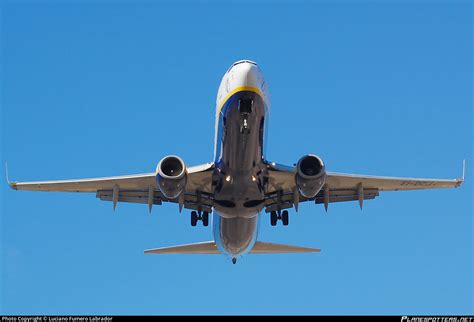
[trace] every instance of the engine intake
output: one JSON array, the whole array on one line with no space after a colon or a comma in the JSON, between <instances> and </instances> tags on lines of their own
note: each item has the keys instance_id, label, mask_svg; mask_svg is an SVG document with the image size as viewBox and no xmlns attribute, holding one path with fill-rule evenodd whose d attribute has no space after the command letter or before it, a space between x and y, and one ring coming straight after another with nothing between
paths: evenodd
<instances>
[{"instance_id":1,"label":"engine intake","mask_svg":"<svg viewBox=\"0 0 474 322\"><path fill-rule=\"evenodd\" d=\"M158 163L157 170L157 183L160 190L166 198L171 199L177 198L180 194L184 192L186 186L186 182L187 176L186 166L183 160L176 156L166 156Z\"/></svg>"},{"instance_id":2,"label":"engine intake","mask_svg":"<svg viewBox=\"0 0 474 322\"><path fill-rule=\"evenodd\" d=\"M314 198L321 189L325 183L326 179L326 174L325 167L323 161L319 157L315 155L310 154L301 158L297 163L296 184L301 194L302 195L307 198Z\"/></svg>"}]
</instances>

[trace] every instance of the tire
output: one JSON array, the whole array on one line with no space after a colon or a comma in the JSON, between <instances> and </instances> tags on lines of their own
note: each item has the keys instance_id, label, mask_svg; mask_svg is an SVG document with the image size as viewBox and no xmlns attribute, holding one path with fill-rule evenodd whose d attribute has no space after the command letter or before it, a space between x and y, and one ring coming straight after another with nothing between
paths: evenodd
<instances>
[{"instance_id":1,"label":"tire","mask_svg":"<svg viewBox=\"0 0 474 322\"><path fill-rule=\"evenodd\" d=\"M193 227L197 225L198 217L196 211L192 211L191 214L191 226L193 226Z\"/></svg>"},{"instance_id":2,"label":"tire","mask_svg":"<svg viewBox=\"0 0 474 322\"><path fill-rule=\"evenodd\" d=\"M270 217L271 226L276 226L278 219L277 213L275 212L271 212Z\"/></svg>"},{"instance_id":3,"label":"tire","mask_svg":"<svg viewBox=\"0 0 474 322\"><path fill-rule=\"evenodd\" d=\"M288 210L287 212L286 210L282 212L282 222L284 226L287 226L289 223L289 219Z\"/></svg>"},{"instance_id":4,"label":"tire","mask_svg":"<svg viewBox=\"0 0 474 322\"><path fill-rule=\"evenodd\" d=\"M202 216L202 218L203 226L207 227L209 223L209 214L208 212L204 212Z\"/></svg>"}]
</instances>

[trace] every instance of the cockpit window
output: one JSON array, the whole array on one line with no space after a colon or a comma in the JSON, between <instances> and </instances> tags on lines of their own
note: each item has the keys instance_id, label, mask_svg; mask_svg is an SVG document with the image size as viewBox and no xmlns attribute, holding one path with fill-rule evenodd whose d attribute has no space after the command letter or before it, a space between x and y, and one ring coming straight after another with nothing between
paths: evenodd
<instances>
[{"instance_id":1,"label":"cockpit window","mask_svg":"<svg viewBox=\"0 0 474 322\"><path fill-rule=\"evenodd\" d=\"M238 61L232 64L229 68L227 72L227 73L235 66L242 63L249 63L253 65L258 66L255 62L247 60L241 60L239 61Z\"/></svg>"}]
</instances>

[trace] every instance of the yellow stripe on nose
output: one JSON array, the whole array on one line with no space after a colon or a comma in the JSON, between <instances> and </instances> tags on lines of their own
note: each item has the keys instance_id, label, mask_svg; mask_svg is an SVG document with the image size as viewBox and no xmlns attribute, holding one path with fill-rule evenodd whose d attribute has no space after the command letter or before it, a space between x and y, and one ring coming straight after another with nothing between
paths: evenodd
<instances>
[{"instance_id":1,"label":"yellow stripe on nose","mask_svg":"<svg viewBox=\"0 0 474 322\"><path fill-rule=\"evenodd\" d=\"M234 89L226 95L226 96L221 102L218 107L218 112L219 114L223 106L231 96L232 96L236 93L243 91L250 91L254 92L260 96L264 99L264 96L260 89L256 87L252 86L242 86Z\"/></svg>"}]
</instances>

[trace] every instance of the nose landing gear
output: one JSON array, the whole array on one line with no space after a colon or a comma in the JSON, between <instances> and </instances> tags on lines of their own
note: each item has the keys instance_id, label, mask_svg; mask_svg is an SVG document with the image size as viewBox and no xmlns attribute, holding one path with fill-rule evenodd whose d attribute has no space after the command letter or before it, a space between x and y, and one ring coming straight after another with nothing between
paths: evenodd
<instances>
[{"instance_id":1,"label":"nose landing gear","mask_svg":"<svg viewBox=\"0 0 474 322\"><path fill-rule=\"evenodd\" d=\"M202 215L197 213L196 211L192 211L191 214L191 226L196 226L198 221L201 220L203 224L203 226L207 227L209 223L209 213L207 212L203 212Z\"/></svg>"},{"instance_id":2,"label":"nose landing gear","mask_svg":"<svg viewBox=\"0 0 474 322\"><path fill-rule=\"evenodd\" d=\"M284 226L287 226L289 223L289 216L288 211L284 210L285 211L272 211L270 214L270 220L271 226L276 226L278 220L281 220Z\"/></svg>"},{"instance_id":3,"label":"nose landing gear","mask_svg":"<svg viewBox=\"0 0 474 322\"><path fill-rule=\"evenodd\" d=\"M235 264L236 264L237 260L235 257L233 258L232 259L232 263Z\"/></svg>"}]
</instances>

